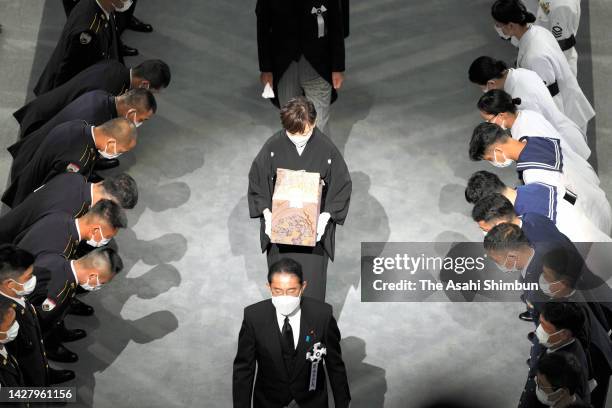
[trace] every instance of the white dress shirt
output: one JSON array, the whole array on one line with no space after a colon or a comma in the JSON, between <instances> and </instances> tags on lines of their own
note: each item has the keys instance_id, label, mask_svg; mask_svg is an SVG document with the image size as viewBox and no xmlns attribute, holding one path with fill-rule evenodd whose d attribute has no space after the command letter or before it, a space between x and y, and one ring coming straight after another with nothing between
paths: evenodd
<instances>
[{"instance_id":1,"label":"white dress shirt","mask_svg":"<svg viewBox=\"0 0 612 408\"><path fill-rule=\"evenodd\" d=\"M8 299L16 302L24 308L26 307L25 304L24 298L22 297L19 298L10 296L0 291L0 294Z\"/></svg>"},{"instance_id":2,"label":"white dress shirt","mask_svg":"<svg viewBox=\"0 0 612 408\"><path fill-rule=\"evenodd\" d=\"M289 317L289 323L292 329L293 336L294 340L294 347L297 349L299 339L300 331L301 309L299 308L287 317ZM282 334L282 329L284 324L285 316L280 313L276 311L277 320L279 328Z\"/></svg>"}]
</instances>

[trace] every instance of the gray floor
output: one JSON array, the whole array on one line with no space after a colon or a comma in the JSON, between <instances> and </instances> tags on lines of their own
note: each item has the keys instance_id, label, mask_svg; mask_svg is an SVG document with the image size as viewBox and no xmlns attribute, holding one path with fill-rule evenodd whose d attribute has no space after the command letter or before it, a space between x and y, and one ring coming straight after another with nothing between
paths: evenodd
<instances>
[{"instance_id":1,"label":"gray floor","mask_svg":"<svg viewBox=\"0 0 612 408\"><path fill-rule=\"evenodd\" d=\"M142 0L136 14L155 26L154 34L126 33L125 42L140 49L142 55L127 63L159 57L171 62L174 82L159 99L159 115L143 127L137 151L122 160L122 167L138 180L142 199L130 216L130 229L121 233L117 240L126 264L125 273L106 290L90 295L87 300L97 308L95 318L70 319L68 325L88 329L88 338L71 346L82 359L72 366L77 372L79 407L231 407L231 368L243 307L265 297L265 257L259 253L257 223L248 218L245 194L250 163L263 142L278 128L277 112L261 98L256 57L254 1ZM348 221L337 233L337 260L329 269L328 298L339 320L355 407L413 407L423 400L446 391L473 394L488 406L513 407L518 399L527 372L524 364L529 348L525 335L530 327L515 317L522 308L520 303L428 303L376 304L360 302L359 258L361 241L431 241L478 240L483 236L471 222L462 192L467 176L485 166L467 161L467 142L478 117L474 105L481 91L467 83L467 67L476 56L490 54L512 62L514 50L497 40L489 14L490 0L352 1L352 34L347 44L347 81L332 114L332 137L345 154L355 187ZM17 135L17 125L10 114L22 105L46 61L64 21L60 1L0 0L0 70L0 146L7 146ZM606 25L612 18L609 0L583 1L584 16L580 35L581 81L600 115L589 133L604 187L612 194L612 164L607 158L612 152L612 126L609 114L612 46ZM10 163L5 150L0 151L0 179L4 179Z\"/></svg>"}]
</instances>

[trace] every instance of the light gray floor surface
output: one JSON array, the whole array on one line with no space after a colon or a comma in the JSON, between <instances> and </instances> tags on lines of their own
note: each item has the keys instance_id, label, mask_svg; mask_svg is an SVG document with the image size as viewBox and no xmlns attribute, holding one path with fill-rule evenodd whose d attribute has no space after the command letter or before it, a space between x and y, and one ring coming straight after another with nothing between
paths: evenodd
<instances>
[{"instance_id":1,"label":"light gray floor surface","mask_svg":"<svg viewBox=\"0 0 612 408\"><path fill-rule=\"evenodd\" d=\"M78 407L231 407L231 369L243 307L265 297L265 257L259 252L258 223L248 218L246 196L248 167L264 141L279 127L277 111L260 97L255 34L254 1L196 0L141 0L136 15L155 26L154 34L125 33L125 42L140 49L141 56L126 60L131 65L148 58L162 58L172 65L173 80L170 88L158 97L158 115L143 127L136 151L122 158L122 168L136 178L141 190L140 204L129 215L130 228L117 238L126 271L109 287L86 298L97 309L94 318L68 318L68 326L85 328L90 336L69 346L80 355L80 362L69 366L77 371ZM331 115L332 138L344 153L353 177L354 191L348 221L337 233L337 260L329 268L328 297L339 320L355 408L415 407L423 400L446 391L474 394L489 407L515 407L524 383L529 345L525 337L531 325L518 321L521 303L360 303L360 241L429 241L482 240L482 235L470 219L462 190L471 172L492 167L467 159L467 141L479 119L475 106L480 90L467 82L467 67L476 56L488 54L513 62L516 50L497 39L489 13L491 0L353 0L351 34L347 42L347 80ZM17 125L10 114L23 104L54 46L64 21L60 1L0 0L0 107L0 146L7 147L17 136ZM581 82L600 115L589 131L605 191L612 193L610 90L612 44L607 25L612 19L610 0L585 0L579 41ZM0 178L5 181L10 162L7 151L0 150ZM502 173L506 180L513 181L512 171Z\"/></svg>"}]
</instances>

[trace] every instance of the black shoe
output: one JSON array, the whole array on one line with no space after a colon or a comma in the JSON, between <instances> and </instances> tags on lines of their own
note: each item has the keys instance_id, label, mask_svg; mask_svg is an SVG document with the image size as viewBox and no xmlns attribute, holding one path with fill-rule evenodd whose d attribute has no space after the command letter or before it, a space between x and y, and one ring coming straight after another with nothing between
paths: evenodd
<instances>
[{"instance_id":1,"label":"black shoe","mask_svg":"<svg viewBox=\"0 0 612 408\"><path fill-rule=\"evenodd\" d=\"M81 339L86 337L87 335L86 331L81 329L67 329L64 327L58 331L59 338L63 342L73 342Z\"/></svg>"},{"instance_id":2,"label":"black shoe","mask_svg":"<svg viewBox=\"0 0 612 408\"><path fill-rule=\"evenodd\" d=\"M528 311L524 311L526 312L523 312L518 316L520 320L526 321L529 322L533 322L533 319L531 313Z\"/></svg>"},{"instance_id":3,"label":"black shoe","mask_svg":"<svg viewBox=\"0 0 612 408\"><path fill-rule=\"evenodd\" d=\"M121 164L120 163L118 159L105 159L101 158L97 160L96 161L94 165L94 170L106 170L117 167Z\"/></svg>"},{"instance_id":4,"label":"black shoe","mask_svg":"<svg viewBox=\"0 0 612 408\"><path fill-rule=\"evenodd\" d=\"M94 314L94 309L92 306L88 305L77 299L73 297L73 299L68 312L70 314L81 316L90 316Z\"/></svg>"},{"instance_id":5,"label":"black shoe","mask_svg":"<svg viewBox=\"0 0 612 408\"><path fill-rule=\"evenodd\" d=\"M153 31L153 27L149 24L143 22L137 18L133 16L132 16L128 24L127 28L134 31L143 32L148 33Z\"/></svg>"},{"instance_id":6,"label":"black shoe","mask_svg":"<svg viewBox=\"0 0 612 408\"><path fill-rule=\"evenodd\" d=\"M121 54L124 56L135 56L139 55L139 53L138 49L130 47L124 44L123 43L121 50Z\"/></svg>"},{"instance_id":7,"label":"black shoe","mask_svg":"<svg viewBox=\"0 0 612 408\"><path fill-rule=\"evenodd\" d=\"M78 355L60 344L54 349L50 349L50 348L46 350L46 355L48 359L53 361L67 363L73 363L78 361Z\"/></svg>"},{"instance_id":8,"label":"black shoe","mask_svg":"<svg viewBox=\"0 0 612 408\"><path fill-rule=\"evenodd\" d=\"M49 381L51 385L58 384L70 381L75 378L75 372L71 370L64 370L56 369L49 367L48 369L49 377Z\"/></svg>"}]
</instances>

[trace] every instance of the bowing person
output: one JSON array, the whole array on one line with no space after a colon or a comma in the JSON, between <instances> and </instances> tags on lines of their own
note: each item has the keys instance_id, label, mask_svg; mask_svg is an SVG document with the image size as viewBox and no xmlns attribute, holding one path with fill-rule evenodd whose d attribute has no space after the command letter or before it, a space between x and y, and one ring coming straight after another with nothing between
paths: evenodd
<instances>
[{"instance_id":1,"label":"bowing person","mask_svg":"<svg viewBox=\"0 0 612 408\"><path fill-rule=\"evenodd\" d=\"M292 258L303 266L305 279L309 282L307 296L321 300L325 299L328 259L334 259L335 227L344 223L348 211L352 186L350 175L343 157L331 140L315 126L317 113L313 103L304 97L299 97L289 101L281 110L281 121L284 128L272 136L264 145L253 162L249 174L248 203L251 218L260 218L261 224L260 239L262 251L266 251L269 266L281 258ZM324 184L321 200L320 214L317 227L317 242L315 247L275 244L270 241L272 198L278 168L319 173Z\"/></svg>"},{"instance_id":2,"label":"bowing person","mask_svg":"<svg viewBox=\"0 0 612 408\"><path fill-rule=\"evenodd\" d=\"M528 12L520 0L496 0L491 11L496 27L506 35L517 38L519 50L517 60L517 67L529 69L536 72L544 81L559 108L586 133L588 121L595 116L595 112L580 87L562 50L551 32L544 28L533 24L536 19L532 13Z\"/></svg>"},{"instance_id":3,"label":"bowing person","mask_svg":"<svg viewBox=\"0 0 612 408\"><path fill-rule=\"evenodd\" d=\"M77 173L61 173L30 195L21 203L0 217L0 242L10 242L21 232L26 230L37 221L52 213L59 212L68 214L74 218L78 218L85 214L92 207L102 200L109 200L115 202L124 209L133 209L138 200L138 191L136 182L132 177L124 173L114 176L107 177L103 181L95 183L88 182L85 177Z\"/></svg>"},{"instance_id":4,"label":"bowing person","mask_svg":"<svg viewBox=\"0 0 612 408\"><path fill-rule=\"evenodd\" d=\"M50 368L46 357L45 348L37 313L34 307L26 297L32 293L36 285L36 278L33 274L34 257L28 252L11 245L0 245L0 300L7 302L12 306L16 313L16 320L20 326L16 339L6 345L7 350L14 356L22 370L25 386L32 387L46 387L52 384L57 384L71 380L76 376L72 370L59 370Z\"/></svg>"},{"instance_id":5,"label":"bowing person","mask_svg":"<svg viewBox=\"0 0 612 408\"><path fill-rule=\"evenodd\" d=\"M69 104L83 94L95 90L101 90L115 96L121 95L128 90L142 88L148 89L152 92L159 92L170 84L171 73L167 64L160 60L147 60L133 68L129 68L117 61L110 60L97 63L79 73L73 78L62 85L32 100L12 114L20 125L20 138L24 137L43 125Z\"/></svg>"},{"instance_id":6,"label":"bowing person","mask_svg":"<svg viewBox=\"0 0 612 408\"><path fill-rule=\"evenodd\" d=\"M524 136L539 137L546 137L560 140L563 149L567 155L578 155L580 158L573 158L572 161L582 162L585 174L590 174L599 184L599 179L590 165L587 161L591 152L584 137L579 133L574 133L570 139L566 138L564 134L559 133L555 127L538 112L522 108L522 99L514 98L503 90L491 90L481 96L477 105L481 116L486 122L498 124L504 129L509 129L514 139L519 140Z\"/></svg>"},{"instance_id":7,"label":"bowing person","mask_svg":"<svg viewBox=\"0 0 612 408\"><path fill-rule=\"evenodd\" d=\"M574 140L587 139L586 133L582 131L580 127L564 114L555 103L550 93L536 72L522 68L508 68L505 62L484 56L476 59L469 68L469 77L471 82L479 85L485 93L493 89L503 90L514 98L519 98L521 102L521 109L535 111L541 114L554 126L564 139L570 141ZM583 147L575 151L585 158L590 157L590 149Z\"/></svg>"},{"instance_id":8,"label":"bowing person","mask_svg":"<svg viewBox=\"0 0 612 408\"><path fill-rule=\"evenodd\" d=\"M19 330L19 324L16 320L16 312L9 302L4 301L0 301L0 387L24 387L25 385L21 368L13 355L7 350L6 345L13 341L17 338ZM26 404L19 404L11 404L11 406L24 407L29 406Z\"/></svg>"},{"instance_id":9,"label":"bowing person","mask_svg":"<svg viewBox=\"0 0 612 408\"><path fill-rule=\"evenodd\" d=\"M542 137L523 137L521 141L513 139L509 133L496 124L490 123L482 123L475 128L470 144L469 154L472 161L486 160L496 167L509 167L516 161L516 169L519 179L528 184L535 182L543 183L556 187L559 195L579 208L600 230L609 236L612 223L612 209L603 190L597 185L584 172L584 164L579 161L570 161L571 155L563 150L558 139L553 139Z\"/></svg>"},{"instance_id":10,"label":"bowing person","mask_svg":"<svg viewBox=\"0 0 612 408\"><path fill-rule=\"evenodd\" d=\"M54 128L63 123L75 120L82 120L93 126L98 126L115 118L122 117L130 120L137 128L148 120L156 113L157 105L155 98L149 90L139 89L130 90L120 96L114 96L103 90L91 91L82 95L69 104L37 130L19 140L7 149L13 157L11 172L15 173L24 168L34 155L45 138ZM116 158L111 161L101 160L96 163L96 170L102 170L118 166L119 162Z\"/></svg>"},{"instance_id":11,"label":"bowing person","mask_svg":"<svg viewBox=\"0 0 612 408\"><path fill-rule=\"evenodd\" d=\"M340 344L340 333L330 305L302 295L308 283L304 280L300 264L288 258L283 258L269 267L268 284L272 297L245 308L243 320L239 335L237 351L233 367L233 408L297 407L304 408L328 408L326 371L329 379L336 408L348 408L351 400L345 365L342 359ZM317 357L311 354L317 350L324 350Z\"/></svg>"},{"instance_id":12,"label":"bowing person","mask_svg":"<svg viewBox=\"0 0 612 408\"><path fill-rule=\"evenodd\" d=\"M61 124L48 133L28 163L11 176L11 183L2 198L3 202L12 208L20 203L35 190L59 174L67 172L79 173L89 178L98 158L113 159L134 148L137 142L137 131L133 123L124 118L119 118L108 121L99 126L93 126L81 120L75 120Z\"/></svg>"}]
</instances>

